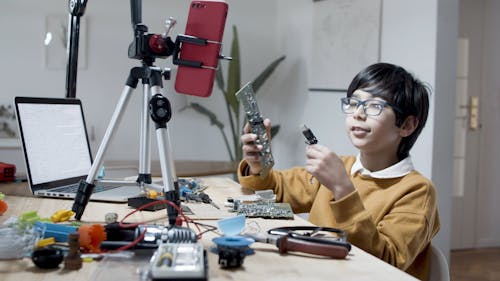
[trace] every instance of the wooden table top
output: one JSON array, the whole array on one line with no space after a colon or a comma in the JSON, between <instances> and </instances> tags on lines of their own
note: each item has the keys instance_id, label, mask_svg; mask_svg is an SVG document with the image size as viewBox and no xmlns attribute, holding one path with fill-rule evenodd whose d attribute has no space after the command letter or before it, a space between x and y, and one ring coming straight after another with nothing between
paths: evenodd
<instances>
[{"instance_id":1,"label":"wooden table top","mask_svg":"<svg viewBox=\"0 0 500 281\"><path fill-rule=\"evenodd\" d=\"M220 268L217 255L209 250L214 246L212 239L219 235L212 232L204 234L201 242L208 253L209 280L236 280L240 281L269 280L295 280L299 281L312 280L417 280L411 276L354 246L345 260L337 260L299 253L289 253L285 255L280 255L275 245L254 242L251 246L255 253L246 257L241 267L229 270ZM37 268L29 258L10 260L0 260L0 280L7 281L32 280L36 281L49 280L70 280L74 281L91 280L140 280L137 272L138 268L146 266L149 260L138 258L134 260L121 259L119 260L106 258L99 262L84 263L82 269L75 271L71 271L60 268L52 270L45 270ZM186 204L194 211L192 218L201 222L217 226L217 219L235 215L223 207L225 199L229 196L236 196L250 193L228 177L207 177L200 180L209 187L205 190L222 209L218 210L210 205L193 203ZM27 211L36 210L41 217L48 217L60 209L71 208L73 200L39 198L7 195L4 200L9 204L9 208L4 215L0 217L0 224L12 216L17 216ZM102 223L104 214L112 211L118 213L120 219L132 210L125 204L91 202L87 205L81 222L90 223ZM297 216L292 220L247 219L247 225L251 224L264 232L273 227L307 225L311 224ZM126 220L132 222L165 223L165 210L151 212L138 212ZM7 187L0 183L0 192L4 192Z\"/></svg>"}]
</instances>

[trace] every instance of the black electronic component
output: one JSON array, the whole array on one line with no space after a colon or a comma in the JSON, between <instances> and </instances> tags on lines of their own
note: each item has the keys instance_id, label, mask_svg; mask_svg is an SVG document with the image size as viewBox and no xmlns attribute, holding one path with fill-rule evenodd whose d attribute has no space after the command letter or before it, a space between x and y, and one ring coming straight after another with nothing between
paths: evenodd
<instances>
[{"instance_id":1,"label":"black electronic component","mask_svg":"<svg viewBox=\"0 0 500 281\"><path fill-rule=\"evenodd\" d=\"M302 132L306 139L306 144L312 145L313 144L317 144L318 142L317 138L315 136L312 132L307 126L303 125L303 129Z\"/></svg>"},{"instance_id":2,"label":"black electronic component","mask_svg":"<svg viewBox=\"0 0 500 281\"><path fill-rule=\"evenodd\" d=\"M221 268L226 268L228 269L240 267L243 263L245 257L254 253L254 250L249 247L255 240L242 236L222 236L213 239L214 244L215 242L216 247L212 247L212 252L217 253L219 257L218 262Z\"/></svg>"},{"instance_id":3,"label":"black electronic component","mask_svg":"<svg viewBox=\"0 0 500 281\"><path fill-rule=\"evenodd\" d=\"M150 203L158 201L158 199L156 199L148 198L144 196L139 196L141 197L136 197L128 198L128 206L136 209ZM155 211L164 209L167 207L167 203L158 203L156 204L151 204L150 206L140 209L143 211Z\"/></svg>"},{"instance_id":4,"label":"black electronic component","mask_svg":"<svg viewBox=\"0 0 500 281\"><path fill-rule=\"evenodd\" d=\"M45 247L41 248L38 248L33 251L31 258L35 265L40 268L47 269L51 269L59 267L60 263L62 262L64 257L61 249L50 247Z\"/></svg>"}]
</instances>

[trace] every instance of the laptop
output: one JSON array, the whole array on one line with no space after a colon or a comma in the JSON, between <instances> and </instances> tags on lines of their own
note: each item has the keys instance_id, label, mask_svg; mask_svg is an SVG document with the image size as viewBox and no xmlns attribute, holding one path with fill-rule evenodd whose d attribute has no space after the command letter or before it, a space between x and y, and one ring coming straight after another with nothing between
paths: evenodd
<instances>
[{"instance_id":1,"label":"laptop","mask_svg":"<svg viewBox=\"0 0 500 281\"><path fill-rule=\"evenodd\" d=\"M80 100L75 98L50 98L28 97L15 97L15 105L19 130L25 161L29 186L33 195L37 196L61 198L75 198L80 180L86 180L92 164L92 156L85 123L82 105ZM103 186L97 183L89 200L95 201L126 202L128 198L140 196L140 189L137 185L113 186Z\"/></svg>"}]
</instances>

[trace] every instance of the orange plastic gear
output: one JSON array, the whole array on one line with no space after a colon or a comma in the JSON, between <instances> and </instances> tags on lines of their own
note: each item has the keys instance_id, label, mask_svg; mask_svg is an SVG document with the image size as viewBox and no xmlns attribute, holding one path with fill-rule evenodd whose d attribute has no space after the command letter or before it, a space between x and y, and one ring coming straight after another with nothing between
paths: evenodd
<instances>
[{"instance_id":1,"label":"orange plastic gear","mask_svg":"<svg viewBox=\"0 0 500 281\"><path fill-rule=\"evenodd\" d=\"M2 215L6 212L8 208L8 204L3 200L5 196L1 191L0 194L0 215Z\"/></svg>"},{"instance_id":2,"label":"orange plastic gear","mask_svg":"<svg viewBox=\"0 0 500 281\"><path fill-rule=\"evenodd\" d=\"M80 246L86 250L93 253L97 253L101 252L100 247L102 241L106 240L106 233L103 225L97 224L93 224L91 225L81 225L78 230L80 237Z\"/></svg>"},{"instance_id":3,"label":"orange plastic gear","mask_svg":"<svg viewBox=\"0 0 500 281\"><path fill-rule=\"evenodd\" d=\"M1 200L0 201L0 215L2 215L6 212L8 208L8 204L5 201Z\"/></svg>"}]
</instances>

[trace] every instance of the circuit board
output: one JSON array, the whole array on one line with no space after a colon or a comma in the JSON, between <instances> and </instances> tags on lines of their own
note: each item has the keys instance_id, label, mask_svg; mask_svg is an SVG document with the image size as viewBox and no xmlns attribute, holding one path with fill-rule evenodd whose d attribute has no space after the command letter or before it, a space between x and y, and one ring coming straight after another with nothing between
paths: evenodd
<instances>
[{"instance_id":1,"label":"circuit board","mask_svg":"<svg viewBox=\"0 0 500 281\"><path fill-rule=\"evenodd\" d=\"M260 157L261 161L262 169L260 173L261 177L266 177L270 170L274 164L274 160L272 154L269 137L268 137L266 129L263 122L263 118L258 106L254 91L251 83L251 81L244 86L235 94L238 100L243 107L249 124L251 133L256 134L258 139L254 142L263 147L260 153Z\"/></svg>"},{"instance_id":2,"label":"circuit board","mask_svg":"<svg viewBox=\"0 0 500 281\"><path fill-rule=\"evenodd\" d=\"M294 214L289 203L260 202L254 203L243 203L235 205L234 210L239 214L243 214L247 217L256 217L272 219L294 219Z\"/></svg>"},{"instance_id":3,"label":"circuit board","mask_svg":"<svg viewBox=\"0 0 500 281\"><path fill-rule=\"evenodd\" d=\"M206 252L201 243L165 243L159 245L156 251L150 261L150 266L149 270L152 281L178 280L208 280L208 266Z\"/></svg>"}]
</instances>

